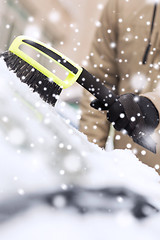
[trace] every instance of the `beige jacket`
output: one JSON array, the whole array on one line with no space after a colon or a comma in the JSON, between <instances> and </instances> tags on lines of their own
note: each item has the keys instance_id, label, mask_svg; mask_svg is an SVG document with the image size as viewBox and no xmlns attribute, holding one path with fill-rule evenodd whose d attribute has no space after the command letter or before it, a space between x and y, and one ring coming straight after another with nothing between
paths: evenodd
<instances>
[{"instance_id":1,"label":"beige jacket","mask_svg":"<svg viewBox=\"0 0 160 240\"><path fill-rule=\"evenodd\" d=\"M149 98L155 104L160 114L160 89L158 92L158 87L160 84L160 30L160 4L158 5L151 40L151 46L146 65L142 64L142 60L147 46L150 33L152 19L154 7L154 3L147 4L146 0L109 0L103 12L101 19L101 26L96 29L95 36L91 48L88 70L89 71L98 78L105 83L105 85L113 90L118 94L130 93L141 94ZM85 89L84 92L81 103L82 116L80 123L80 130L88 136L89 141L96 143L101 147L104 147L106 143L110 127L110 123L106 119L106 113L97 111L90 107L90 103L93 98ZM116 149L133 149L140 160L150 166L154 167L160 174L160 136L158 131L155 131L157 146L157 153L156 155L146 150L133 142L131 138L118 132L115 132L114 145Z\"/></svg>"}]
</instances>

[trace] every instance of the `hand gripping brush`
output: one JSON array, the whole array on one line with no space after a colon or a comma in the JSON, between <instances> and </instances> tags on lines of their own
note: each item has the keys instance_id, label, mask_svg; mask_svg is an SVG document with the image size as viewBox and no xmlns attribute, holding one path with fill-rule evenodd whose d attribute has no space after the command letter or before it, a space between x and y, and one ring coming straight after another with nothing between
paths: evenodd
<instances>
[{"instance_id":1,"label":"hand gripping brush","mask_svg":"<svg viewBox=\"0 0 160 240\"><path fill-rule=\"evenodd\" d=\"M78 83L104 104L108 108L116 101L118 101L118 97L112 91L107 88L96 78L83 68L76 64L68 58L58 51L53 48L48 46L41 42L28 37L22 36L18 36L14 40L9 48L9 50L1 54L0 57L3 57L9 70L13 70L21 81L27 84L32 88L34 92L38 92L41 98L48 103L54 106L62 90L67 88L71 86L76 82ZM45 67L24 52L20 48L21 45L25 45L35 50L56 63L67 72L67 77L63 80L50 71ZM132 137L133 141L156 154L156 145L150 136L146 134L144 135L139 133L135 127L135 130L131 137Z\"/></svg>"}]
</instances>

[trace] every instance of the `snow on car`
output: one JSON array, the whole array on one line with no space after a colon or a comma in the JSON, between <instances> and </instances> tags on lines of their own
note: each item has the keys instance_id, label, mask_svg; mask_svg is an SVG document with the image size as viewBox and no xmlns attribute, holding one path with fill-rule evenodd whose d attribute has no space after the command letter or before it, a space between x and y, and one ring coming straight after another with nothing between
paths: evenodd
<instances>
[{"instance_id":1,"label":"snow on car","mask_svg":"<svg viewBox=\"0 0 160 240\"><path fill-rule=\"evenodd\" d=\"M159 226L160 216L160 178L155 170L140 162L130 150L120 150L106 151L93 144L88 142L86 137L75 128L78 123L78 112L69 107L66 103L59 101L56 108L50 106L39 98L38 94L32 93L28 86L20 82L14 74L8 70L2 60L0 60L0 173L0 238L4 240L15 239L32 239L46 240L54 239L58 240L67 239L89 239L95 240L116 239L146 239L159 240L160 230Z\"/></svg>"}]
</instances>

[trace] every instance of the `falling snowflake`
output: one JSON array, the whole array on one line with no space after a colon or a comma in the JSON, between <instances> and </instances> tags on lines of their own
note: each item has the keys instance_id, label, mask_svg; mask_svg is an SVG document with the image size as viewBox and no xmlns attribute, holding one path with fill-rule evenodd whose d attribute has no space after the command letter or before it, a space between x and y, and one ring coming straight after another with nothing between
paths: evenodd
<instances>
[{"instance_id":1,"label":"falling snowflake","mask_svg":"<svg viewBox=\"0 0 160 240\"><path fill-rule=\"evenodd\" d=\"M34 17L33 16L29 16L28 18L28 22L32 22L30 23L34 22Z\"/></svg>"},{"instance_id":2,"label":"falling snowflake","mask_svg":"<svg viewBox=\"0 0 160 240\"><path fill-rule=\"evenodd\" d=\"M59 11L53 10L49 13L48 17L49 21L53 23L58 23L60 21L61 17L61 15Z\"/></svg>"},{"instance_id":3,"label":"falling snowflake","mask_svg":"<svg viewBox=\"0 0 160 240\"><path fill-rule=\"evenodd\" d=\"M104 5L100 3L97 5L97 8L98 10L102 10L104 7Z\"/></svg>"},{"instance_id":4,"label":"falling snowflake","mask_svg":"<svg viewBox=\"0 0 160 240\"><path fill-rule=\"evenodd\" d=\"M96 21L95 24L96 27L101 27L101 22L100 21Z\"/></svg>"},{"instance_id":5,"label":"falling snowflake","mask_svg":"<svg viewBox=\"0 0 160 240\"><path fill-rule=\"evenodd\" d=\"M146 88L147 84L148 84L147 77L142 73L138 73L132 76L131 77L130 81L131 85L134 90L138 90L139 91L145 88Z\"/></svg>"}]
</instances>

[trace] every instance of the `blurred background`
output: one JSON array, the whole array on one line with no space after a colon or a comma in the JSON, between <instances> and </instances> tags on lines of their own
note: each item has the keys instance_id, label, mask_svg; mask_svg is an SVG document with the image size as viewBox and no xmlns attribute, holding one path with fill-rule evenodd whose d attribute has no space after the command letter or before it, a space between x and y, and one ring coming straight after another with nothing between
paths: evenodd
<instances>
[{"instance_id":1,"label":"blurred background","mask_svg":"<svg viewBox=\"0 0 160 240\"><path fill-rule=\"evenodd\" d=\"M41 100L38 94L32 92L26 84L22 84L15 74L9 71L2 58L0 61L0 240L7 240L13 239L20 240L36 239L41 240L47 239L66 240L80 239L87 240L123 239L138 240L159 240L159 225L160 193L159 186L160 178L154 170L144 165L128 150L103 151L97 146L87 141L86 137L77 130L80 114L78 103L81 96L81 87L75 84L64 93L54 108ZM95 28L100 27L99 17L107 0L0 0L0 52L7 50L15 37L22 34L33 37L50 44L80 65L87 68L87 57Z\"/></svg>"}]
</instances>

